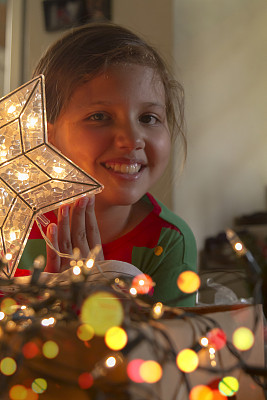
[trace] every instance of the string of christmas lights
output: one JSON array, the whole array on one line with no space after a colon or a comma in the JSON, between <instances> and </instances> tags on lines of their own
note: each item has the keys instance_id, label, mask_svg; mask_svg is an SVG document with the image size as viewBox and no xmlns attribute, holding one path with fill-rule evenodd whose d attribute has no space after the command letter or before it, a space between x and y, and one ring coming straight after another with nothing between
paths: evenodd
<instances>
[{"instance_id":1,"label":"string of christmas lights","mask_svg":"<svg viewBox=\"0 0 267 400\"><path fill-rule=\"evenodd\" d=\"M47 399L62 399L73 392L75 399L130 399L167 399L161 384L168 375L170 369L175 369L176 379L172 380L171 399L187 398L191 400L238 398L240 386L236 371L242 371L251 376L256 388L265 387L261 377L267 375L266 369L261 364L257 367L246 362L247 355L253 350L259 320L256 307L251 329L245 326L239 326L235 329L231 338L227 337L222 326L212 317L191 310L168 307L159 302L151 305L151 297L147 294L154 283L143 274L133 278L104 279L102 284L89 282L90 273L97 267L96 261L89 269L85 260L76 260L76 264L71 267L72 273L64 284L50 286L40 280L40 259L35 262L32 276L27 284L16 283L16 279L0 281L4 293L0 305L0 355L0 392L6 394L7 399L38 399L45 392ZM180 325L190 327L190 345L180 348L179 341L173 334L172 326L176 326L179 333ZM197 373L204 373L214 377L209 384L195 384L192 377ZM179 277L178 283L185 280Z\"/></svg>"}]
</instances>

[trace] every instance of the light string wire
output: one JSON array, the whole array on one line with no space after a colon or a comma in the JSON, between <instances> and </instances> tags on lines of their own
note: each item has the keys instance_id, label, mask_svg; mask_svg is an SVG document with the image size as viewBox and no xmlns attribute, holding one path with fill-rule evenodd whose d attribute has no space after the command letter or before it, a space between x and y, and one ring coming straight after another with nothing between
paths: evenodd
<instances>
[{"instance_id":1,"label":"light string wire","mask_svg":"<svg viewBox=\"0 0 267 400\"><path fill-rule=\"evenodd\" d=\"M214 326L219 326L219 324L210 317L185 312L177 316L177 310L175 310L172 317L185 320L192 317L200 323L202 327L201 330L210 330ZM210 368L199 366L199 368L212 373L227 373L231 371L235 368L240 367L247 372L250 368L243 361L240 355L231 347L231 343L226 346L236 358L238 363L226 369ZM174 345L171 341L166 332L164 334L159 323L152 320L150 314L147 316L149 307L146 307L141 318L141 323L145 315L146 315L148 323L165 338L169 346L169 353L173 358L177 351ZM54 288L51 292L50 298L33 304L33 308L37 311L49 308L55 303L57 298L62 298L62 288ZM133 298L133 305L137 306L137 311L135 308L133 314L135 318L140 321L140 301L137 299ZM33 288L23 286L19 288L19 293L28 295L32 292ZM146 340L151 346L151 338L146 337L146 333L142 332L142 340ZM72 315L67 317L62 314L62 320L68 320L74 317L74 312ZM188 390L191 390L186 376L182 373L183 380L187 382ZM79 288L82 286L73 281L72 285ZM47 289L46 285L38 285L39 289ZM140 327L137 323L135 329L140 331ZM158 348L163 351L163 347L157 343ZM14 299L18 293L11 295ZM169 313L173 310L167 307ZM153 343L153 349L155 349L155 340ZM262 371L266 372L264 368L259 370ZM12 319L16 319L16 315L14 315ZM66 293L63 299L66 300ZM136 341L139 343L140 338ZM109 283L113 284L113 280ZM144 299L142 299L143 303Z\"/></svg>"}]
</instances>

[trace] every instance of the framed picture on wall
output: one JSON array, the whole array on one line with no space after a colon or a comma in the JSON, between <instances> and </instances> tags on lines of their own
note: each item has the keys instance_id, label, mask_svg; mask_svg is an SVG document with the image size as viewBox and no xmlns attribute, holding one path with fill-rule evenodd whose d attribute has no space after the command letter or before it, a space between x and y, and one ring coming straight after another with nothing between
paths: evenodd
<instances>
[{"instance_id":1,"label":"framed picture on wall","mask_svg":"<svg viewBox=\"0 0 267 400\"><path fill-rule=\"evenodd\" d=\"M102 22L111 20L111 5L112 0L43 0L43 5L46 31L54 31L67 29L71 27L78 26L90 22Z\"/></svg>"}]
</instances>

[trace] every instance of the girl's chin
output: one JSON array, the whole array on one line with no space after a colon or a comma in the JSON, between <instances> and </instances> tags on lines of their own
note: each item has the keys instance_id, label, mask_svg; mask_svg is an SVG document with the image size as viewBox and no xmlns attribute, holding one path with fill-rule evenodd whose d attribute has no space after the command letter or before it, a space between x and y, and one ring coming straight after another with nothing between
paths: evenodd
<instances>
[{"instance_id":1,"label":"girl's chin","mask_svg":"<svg viewBox=\"0 0 267 400\"><path fill-rule=\"evenodd\" d=\"M122 194L118 192L109 196L108 195L104 193L105 188L101 193L96 195L96 204L100 206L112 207L115 206L130 206L134 204L140 200L143 196L146 193L139 194L135 193L137 194L124 193Z\"/></svg>"}]
</instances>

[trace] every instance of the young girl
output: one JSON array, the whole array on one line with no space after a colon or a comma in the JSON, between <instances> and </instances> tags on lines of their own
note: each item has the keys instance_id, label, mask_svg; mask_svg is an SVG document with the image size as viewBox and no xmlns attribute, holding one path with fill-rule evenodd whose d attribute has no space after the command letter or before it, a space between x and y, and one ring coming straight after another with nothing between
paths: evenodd
<instances>
[{"instance_id":1,"label":"young girl","mask_svg":"<svg viewBox=\"0 0 267 400\"><path fill-rule=\"evenodd\" d=\"M186 141L182 130L183 114L183 93L181 87L173 78L158 53L140 38L125 28L111 24L90 24L72 30L50 47L35 69L34 77L42 73L45 77L49 141L65 155L105 186L99 195L78 199L72 207L65 205L59 208L57 221L55 214L49 213L50 224L46 234L55 247L62 252L71 254L74 247L78 247L85 258L96 244L101 243L103 250L100 259L125 261L132 264L151 277L155 283L154 299L169 305L194 305L194 296L183 297L177 286L177 278L181 272L188 269L196 271L196 247L193 235L186 223L147 193L153 184L159 179L168 163L172 141L179 134L186 148ZM24 268L27 256L33 252L37 255L41 252L39 245L43 241L34 227L27 245L19 267ZM48 247L46 271L58 273L67 267L68 259L62 259Z\"/></svg>"}]
</instances>

